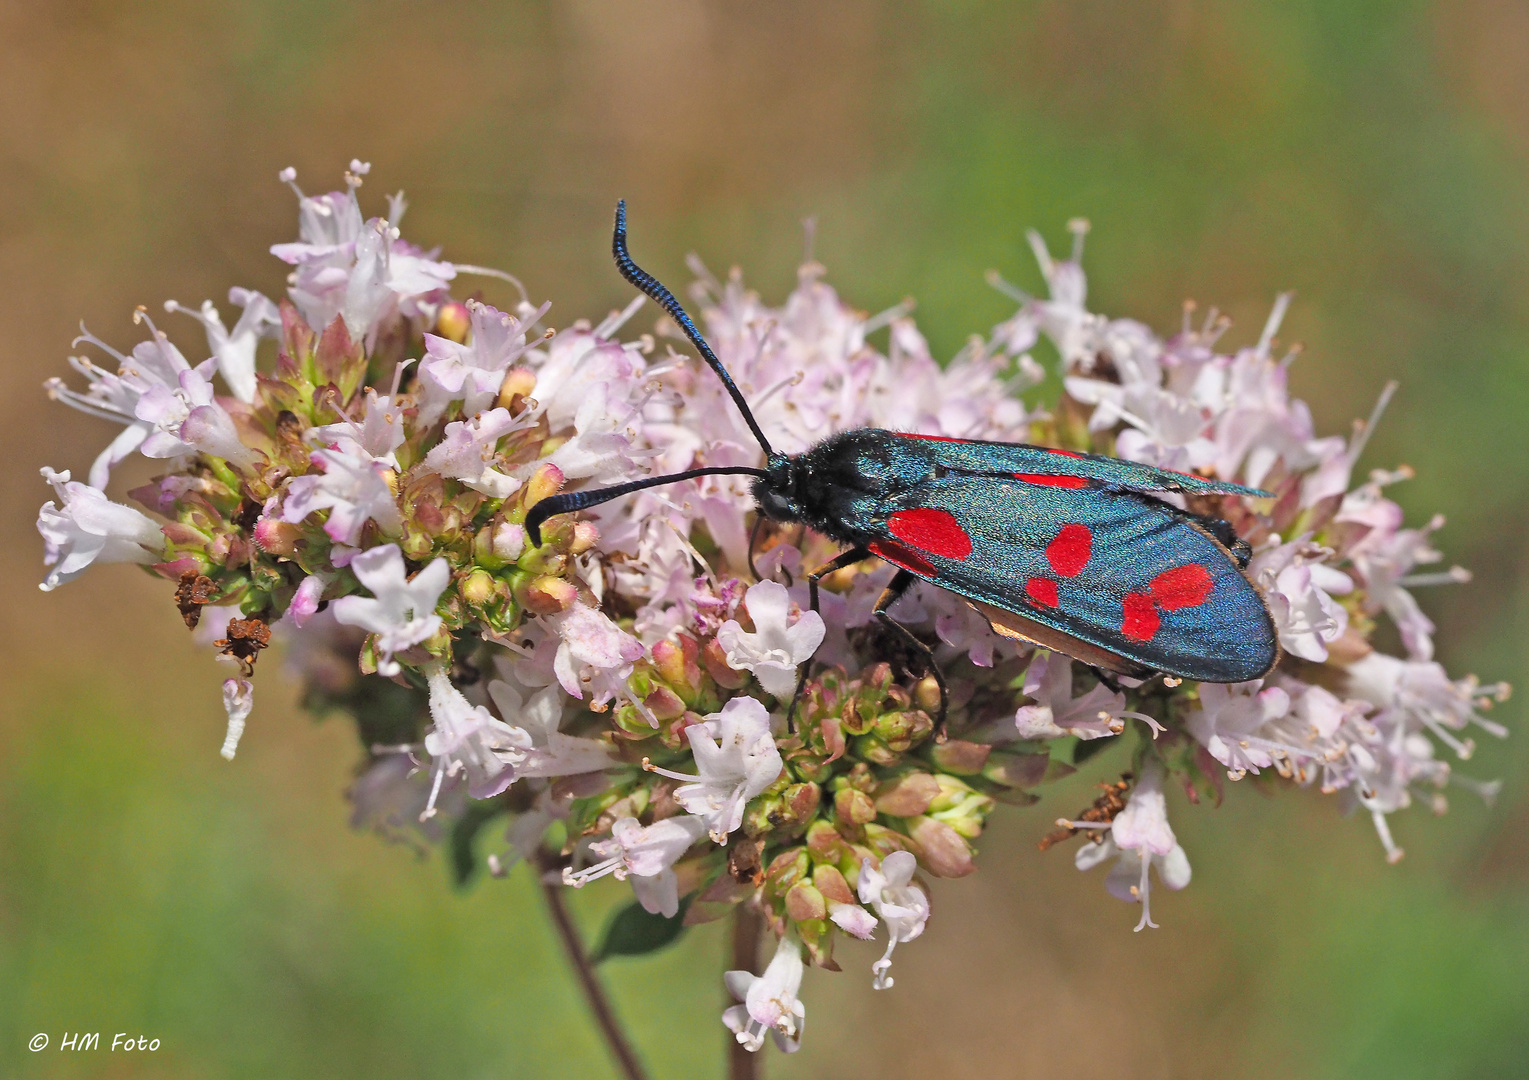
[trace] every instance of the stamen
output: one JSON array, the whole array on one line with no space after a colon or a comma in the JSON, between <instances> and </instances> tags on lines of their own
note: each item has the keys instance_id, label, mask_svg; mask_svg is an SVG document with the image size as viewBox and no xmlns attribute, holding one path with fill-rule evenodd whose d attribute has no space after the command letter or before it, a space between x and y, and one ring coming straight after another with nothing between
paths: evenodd
<instances>
[{"instance_id":1,"label":"stamen","mask_svg":"<svg viewBox=\"0 0 1529 1080\"><path fill-rule=\"evenodd\" d=\"M984 277L988 285L1021 305L1029 304L1034 298L1019 287L1003 278L998 270L994 268L986 271Z\"/></svg>"},{"instance_id":2,"label":"stamen","mask_svg":"<svg viewBox=\"0 0 1529 1080\"><path fill-rule=\"evenodd\" d=\"M1141 874L1139 886L1133 892L1139 894L1139 900L1143 908L1141 918L1133 932L1139 932L1146 927L1159 928L1150 915L1150 889L1149 872L1153 853L1144 849L1141 854Z\"/></svg>"},{"instance_id":3,"label":"stamen","mask_svg":"<svg viewBox=\"0 0 1529 1080\"><path fill-rule=\"evenodd\" d=\"M1255 351L1260 358L1267 359L1270 347L1295 293L1287 291L1278 294L1265 325Z\"/></svg>"},{"instance_id":4,"label":"stamen","mask_svg":"<svg viewBox=\"0 0 1529 1080\"><path fill-rule=\"evenodd\" d=\"M1410 588L1438 585L1469 583L1474 576L1470 570L1457 565L1444 572L1407 575L1396 581L1399 586Z\"/></svg>"},{"instance_id":5,"label":"stamen","mask_svg":"<svg viewBox=\"0 0 1529 1080\"><path fill-rule=\"evenodd\" d=\"M1368 419L1360 425L1356 425L1357 429L1349 449L1348 454L1351 466L1359 460L1369 440L1385 411L1391 399L1399 387L1399 382L1390 379L1385 385Z\"/></svg>"}]
</instances>

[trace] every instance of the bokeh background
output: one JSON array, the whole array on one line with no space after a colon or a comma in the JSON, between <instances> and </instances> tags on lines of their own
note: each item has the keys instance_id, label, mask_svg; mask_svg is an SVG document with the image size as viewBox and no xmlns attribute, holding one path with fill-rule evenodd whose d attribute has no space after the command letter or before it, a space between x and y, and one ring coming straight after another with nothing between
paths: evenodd
<instances>
[{"instance_id":1,"label":"bokeh background","mask_svg":"<svg viewBox=\"0 0 1529 1080\"><path fill-rule=\"evenodd\" d=\"M1096 309L1172 327L1186 296L1231 312L1234 340L1252 340L1277 289L1299 292L1283 336L1307 343L1292 378L1327 431L1343 432L1391 376L1403 384L1364 465L1413 464L1419 478L1394 490L1417 522L1448 514L1440 542L1476 581L1425 594L1447 666L1525 684L1529 570L1529 9L1510 0L1055 0L1001 3L382 3L10 2L0 4L0 326L3 541L0 545L0 1075L29 1077L342 1078L600 1077L610 1070L524 872L456 892L442 862L349 830L344 793L359 753L349 729L300 714L271 664L237 762L221 761L220 671L179 625L165 583L109 566L50 596L40 595L39 465L84 470L110 431L44 399L41 381L62 370L77 321L126 344L133 305L223 297L233 283L280 293L284 268L265 249L295 235L295 205L275 174L290 163L311 192L334 186L352 155L374 163L364 205L401 186L413 199L404 233L459 260L508 268L553 304L553 323L602 314L629 296L607 261L610 207L627 196L643 263L682 284L689 249L780 299L792 284L804 216L819 218L817 253L852 304L873 312L910 295L940 356L1011 310L981 279L987 267L1038 287L1022 231L1033 224L1060 245L1068 217L1093 219L1086 260ZM806 1048L768 1063L772 1076L1518 1078L1529 1052L1529 731L1483 747L1470 771L1507 782L1495 809L1460 793L1442 821L1417 808L1395 822L1408 859L1388 868L1369 825L1312 792L1270 800L1235 785L1222 808L1174 808L1196 880L1158 906L1161 931L1132 935L1135 912L1033 842L1050 819L1088 801L1084 782L995 820L976 877L938 885L929 933L899 953L895 991L870 991L867 952L845 949L846 974L808 973ZM720 1075L722 935L706 926L658 957L608 965L618 1005L657 1078ZM60 1032L157 1036L155 1054L57 1052ZM620 887L579 893L575 911L592 936ZM48 1052L24 1049L34 1032L52 1034Z\"/></svg>"}]
</instances>

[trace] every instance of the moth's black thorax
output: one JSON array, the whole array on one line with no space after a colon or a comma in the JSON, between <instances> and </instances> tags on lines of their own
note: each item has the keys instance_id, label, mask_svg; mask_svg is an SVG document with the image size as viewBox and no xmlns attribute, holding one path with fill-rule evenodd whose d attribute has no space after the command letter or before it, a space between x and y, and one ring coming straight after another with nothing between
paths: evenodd
<instances>
[{"instance_id":1,"label":"moth's black thorax","mask_svg":"<svg viewBox=\"0 0 1529 1080\"><path fill-rule=\"evenodd\" d=\"M761 513L775 520L804 523L841 543L860 544L871 529L876 507L885 499L931 477L934 467L931 455L919 443L880 429L860 428L833 435L796 456L773 454L766 466L768 476L755 481L753 492Z\"/></svg>"}]
</instances>

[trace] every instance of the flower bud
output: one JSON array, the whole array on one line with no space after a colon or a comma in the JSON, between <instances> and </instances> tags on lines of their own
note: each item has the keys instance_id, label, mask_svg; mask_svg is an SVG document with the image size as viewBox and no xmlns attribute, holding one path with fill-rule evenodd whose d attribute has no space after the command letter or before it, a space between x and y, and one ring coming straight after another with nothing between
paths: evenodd
<instances>
[{"instance_id":1,"label":"flower bud","mask_svg":"<svg viewBox=\"0 0 1529 1080\"><path fill-rule=\"evenodd\" d=\"M855 739L852 746L852 751L854 755L864 760L883 767L894 765L901 759L901 755L890 748L884 740L873 734L865 734Z\"/></svg>"},{"instance_id":2,"label":"flower bud","mask_svg":"<svg viewBox=\"0 0 1529 1080\"><path fill-rule=\"evenodd\" d=\"M913 817L924 813L941 791L939 783L933 775L921 772L907 773L882 785L876 790L875 807L881 813L896 817Z\"/></svg>"},{"instance_id":3,"label":"flower bud","mask_svg":"<svg viewBox=\"0 0 1529 1080\"><path fill-rule=\"evenodd\" d=\"M779 796L766 795L757 797L748 804L745 810L742 823L743 832L750 837L760 837L772 831L782 812L782 801Z\"/></svg>"},{"instance_id":4,"label":"flower bud","mask_svg":"<svg viewBox=\"0 0 1529 1080\"><path fill-rule=\"evenodd\" d=\"M255 542L261 550L269 554L291 558L296 555L296 544L302 535L300 527L277 518L263 516L257 520L253 532Z\"/></svg>"},{"instance_id":5,"label":"flower bud","mask_svg":"<svg viewBox=\"0 0 1529 1080\"><path fill-rule=\"evenodd\" d=\"M941 704L941 694L938 681L932 676L926 676L915 684L912 697L915 704L925 711L932 714L937 712Z\"/></svg>"},{"instance_id":6,"label":"flower bud","mask_svg":"<svg viewBox=\"0 0 1529 1080\"><path fill-rule=\"evenodd\" d=\"M491 549L493 554L506 562L516 562L524 551L527 539L525 530L522 524L505 521L499 524L493 531Z\"/></svg>"},{"instance_id":7,"label":"flower bud","mask_svg":"<svg viewBox=\"0 0 1529 1080\"><path fill-rule=\"evenodd\" d=\"M865 845L879 860L896 851L909 851L917 856L921 854L919 846L913 839L885 826L871 823L864 827Z\"/></svg>"},{"instance_id":8,"label":"flower bud","mask_svg":"<svg viewBox=\"0 0 1529 1080\"><path fill-rule=\"evenodd\" d=\"M498 585L497 580L485 570L478 569L467 575L458 585L462 597L467 603L476 606L483 606L496 596Z\"/></svg>"},{"instance_id":9,"label":"flower bud","mask_svg":"<svg viewBox=\"0 0 1529 1080\"><path fill-rule=\"evenodd\" d=\"M877 718L874 731L892 750L900 753L926 738L933 731L933 723L929 716L920 710L883 713Z\"/></svg>"},{"instance_id":10,"label":"flower bud","mask_svg":"<svg viewBox=\"0 0 1529 1080\"><path fill-rule=\"evenodd\" d=\"M991 755L981 774L990 781L1010 787L1027 788L1041 783L1051 770L1052 760L1047 753L1031 754L996 753Z\"/></svg>"},{"instance_id":11,"label":"flower bud","mask_svg":"<svg viewBox=\"0 0 1529 1080\"><path fill-rule=\"evenodd\" d=\"M798 847L785 850L774 858L765 872L765 887L772 896L784 896L795 885L806 878L809 871L810 861L806 849Z\"/></svg>"},{"instance_id":12,"label":"flower bud","mask_svg":"<svg viewBox=\"0 0 1529 1080\"><path fill-rule=\"evenodd\" d=\"M466 305L454 300L443 304L438 313L434 333L460 344L466 342L471 324L471 315Z\"/></svg>"},{"instance_id":13,"label":"flower bud","mask_svg":"<svg viewBox=\"0 0 1529 1080\"><path fill-rule=\"evenodd\" d=\"M569 544L569 554L576 556L592 549L599 540L599 529L593 522L582 520L575 523L572 537Z\"/></svg>"},{"instance_id":14,"label":"flower bud","mask_svg":"<svg viewBox=\"0 0 1529 1080\"><path fill-rule=\"evenodd\" d=\"M826 901L833 903L854 904L858 901L840 870L834 865L818 865L813 871L813 883Z\"/></svg>"},{"instance_id":15,"label":"flower bud","mask_svg":"<svg viewBox=\"0 0 1529 1080\"><path fill-rule=\"evenodd\" d=\"M677 641L666 639L655 644L651 649L654 665L660 676L683 697L693 698L700 691L701 673L697 661L698 643L687 635L681 635Z\"/></svg>"},{"instance_id":16,"label":"flower bud","mask_svg":"<svg viewBox=\"0 0 1529 1080\"><path fill-rule=\"evenodd\" d=\"M990 745L952 739L942 744L936 743L930 744L928 755L933 764L942 772L960 775L976 775L982 772L992 749Z\"/></svg>"},{"instance_id":17,"label":"flower bud","mask_svg":"<svg viewBox=\"0 0 1529 1080\"><path fill-rule=\"evenodd\" d=\"M512 368L506 373L500 388L496 402L497 406L505 408L513 415L519 412L535 388L536 378L534 373L524 368Z\"/></svg>"},{"instance_id":18,"label":"flower bud","mask_svg":"<svg viewBox=\"0 0 1529 1080\"><path fill-rule=\"evenodd\" d=\"M875 820L877 812L876 805L868 795L853 788L846 787L836 792L834 801L835 815L840 822L852 826L859 826Z\"/></svg>"},{"instance_id":19,"label":"flower bud","mask_svg":"<svg viewBox=\"0 0 1529 1080\"><path fill-rule=\"evenodd\" d=\"M823 894L812 884L803 879L791 887L785 895L785 909L787 915L794 923L826 918L827 906Z\"/></svg>"},{"instance_id":20,"label":"flower bud","mask_svg":"<svg viewBox=\"0 0 1529 1080\"><path fill-rule=\"evenodd\" d=\"M844 860L850 853L851 848L831 822L820 818L812 822L807 831L806 838L808 850L819 862L836 864Z\"/></svg>"},{"instance_id":21,"label":"flower bud","mask_svg":"<svg viewBox=\"0 0 1529 1080\"><path fill-rule=\"evenodd\" d=\"M749 678L748 672L734 670L727 665L724 650L715 638L709 638L700 652L699 657L701 665L718 685L726 689L739 689Z\"/></svg>"},{"instance_id":22,"label":"flower bud","mask_svg":"<svg viewBox=\"0 0 1529 1080\"><path fill-rule=\"evenodd\" d=\"M809 782L794 784L786 788L781 797L782 807L778 826L792 826L799 825L811 819L816 813L821 802L821 790L818 784Z\"/></svg>"},{"instance_id":23,"label":"flower bud","mask_svg":"<svg viewBox=\"0 0 1529 1080\"><path fill-rule=\"evenodd\" d=\"M565 477L559 468L549 462L544 464L537 469L525 486L523 500L525 506L530 507L558 492L565 484Z\"/></svg>"},{"instance_id":24,"label":"flower bud","mask_svg":"<svg viewBox=\"0 0 1529 1080\"><path fill-rule=\"evenodd\" d=\"M935 876L951 878L965 876L975 870L971 848L958 832L945 822L929 817L920 817L909 821L911 835L922 851L921 863Z\"/></svg>"},{"instance_id":25,"label":"flower bud","mask_svg":"<svg viewBox=\"0 0 1529 1080\"><path fill-rule=\"evenodd\" d=\"M525 592L525 606L534 613L542 615L550 615L566 610L573 605L577 597L577 586L565 579L548 575L544 575L531 581Z\"/></svg>"},{"instance_id":26,"label":"flower bud","mask_svg":"<svg viewBox=\"0 0 1529 1080\"><path fill-rule=\"evenodd\" d=\"M683 717L686 711L685 702L668 687L660 684L656 686L644 699L644 705L661 721L673 720Z\"/></svg>"}]
</instances>

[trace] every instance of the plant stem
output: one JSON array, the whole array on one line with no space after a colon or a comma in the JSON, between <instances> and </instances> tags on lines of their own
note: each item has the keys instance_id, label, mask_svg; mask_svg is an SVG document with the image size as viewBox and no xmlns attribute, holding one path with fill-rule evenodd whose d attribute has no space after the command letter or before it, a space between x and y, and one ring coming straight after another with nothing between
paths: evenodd
<instances>
[{"instance_id":1,"label":"plant stem","mask_svg":"<svg viewBox=\"0 0 1529 1080\"><path fill-rule=\"evenodd\" d=\"M760 940L763 927L763 918L748 902L735 905L731 946L731 961L727 970L741 970L758 974L760 955ZM740 1044L729 1030L728 1035L728 1080L761 1080L763 1074L761 1064L763 1050L751 1053ZM724 991L726 1006L734 1004L730 993Z\"/></svg>"},{"instance_id":2,"label":"plant stem","mask_svg":"<svg viewBox=\"0 0 1529 1080\"><path fill-rule=\"evenodd\" d=\"M552 921L557 929L567 957L577 976L590 1011L604 1036L609 1052L625 1080L647 1080L645 1072L617 1019L605 991L583 946L578 932L564 901L564 885L543 881L542 887Z\"/></svg>"}]
</instances>

